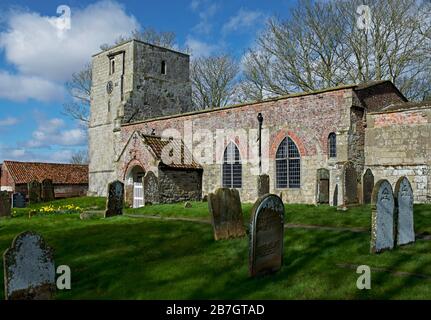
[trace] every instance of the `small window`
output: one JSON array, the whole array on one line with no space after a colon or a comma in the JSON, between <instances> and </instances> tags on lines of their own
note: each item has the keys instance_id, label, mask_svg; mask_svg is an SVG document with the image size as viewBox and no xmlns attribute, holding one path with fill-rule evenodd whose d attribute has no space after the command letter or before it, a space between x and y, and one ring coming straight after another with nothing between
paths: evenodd
<instances>
[{"instance_id":1,"label":"small window","mask_svg":"<svg viewBox=\"0 0 431 320\"><path fill-rule=\"evenodd\" d=\"M223 187L230 188L242 188L242 168L239 150L236 145L231 141L226 148L224 153L222 173L222 183Z\"/></svg>"},{"instance_id":2,"label":"small window","mask_svg":"<svg viewBox=\"0 0 431 320\"><path fill-rule=\"evenodd\" d=\"M329 134L328 139L328 153L330 158L334 158L337 156L336 147L336 134L333 132Z\"/></svg>"},{"instance_id":3,"label":"small window","mask_svg":"<svg viewBox=\"0 0 431 320\"><path fill-rule=\"evenodd\" d=\"M113 74L115 71L115 60L114 58L110 58L110 74Z\"/></svg>"},{"instance_id":4,"label":"small window","mask_svg":"<svg viewBox=\"0 0 431 320\"><path fill-rule=\"evenodd\" d=\"M163 61L161 63L161 74L166 75L166 63L167 62Z\"/></svg>"}]
</instances>

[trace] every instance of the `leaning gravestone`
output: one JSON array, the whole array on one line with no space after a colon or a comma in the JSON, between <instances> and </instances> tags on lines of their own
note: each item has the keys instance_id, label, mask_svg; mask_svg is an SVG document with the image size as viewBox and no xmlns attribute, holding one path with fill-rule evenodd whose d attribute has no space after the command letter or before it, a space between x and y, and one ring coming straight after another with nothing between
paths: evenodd
<instances>
[{"instance_id":1,"label":"leaning gravestone","mask_svg":"<svg viewBox=\"0 0 431 320\"><path fill-rule=\"evenodd\" d=\"M403 245L411 243L415 241L414 223L413 206L413 191L409 181L406 177L402 177L396 182L395 193L396 213L396 239L397 245Z\"/></svg>"},{"instance_id":2,"label":"leaning gravestone","mask_svg":"<svg viewBox=\"0 0 431 320\"><path fill-rule=\"evenodd\" d=\"M17 192L12 195L12 207L15 208L24 208L25 206L25 196L23 193Z\"/></svg>"},{"instance_id":3,"label":"leaning gravestone","mask_svg":"<svg viewBox=\"0 0 431 320\"><path fill-rule=\"evenodd\" d=\"M283 260L283 246L284 224L284 206L281 198L276 195L269 194L260 197L254 205L252 211L250 232L249 265L249 272L252 277L258 275L277 271L281 268Z\"/></svg>"},{"instance_id":4,"label":"leaning gravestone","mask_svg":"<svg viewBox=\"0 0 431 320\"><path fill-rule=\"evenodd\" d=\"M208 196L208 208L211 216L215 240L227 239L232 238L241 237L245 235L245 230L243 220L242 210L240 198L238 190L226 188L218 188L215 193L210 193Z\"/></svg>"},{"instance_id":5,"label":"leaning gravestone","mask_svg":"<svg viewBox=\"0 0 431 320\"><path fill-rule=\"evenodd\" d=\"M51 299L56 288L55 281L55 268L52 250L45 243L42 237L36 233L27 231L20 234L13 240L11 248L7 249L3 256L4 270L5 296L7 300L46 300Z\"/></svg>"},{"instance_id":6,"label":"leaning gravestone","mask_svg":"<svg viewBox=\"0 0 431 320\"><path fill-rule=\"evenodd\" d=\"M123 206L124 198L124 184L117 180L113 182L111 182L108 186L108 196L105 214L105 217L110 217L118 215L122 215Z\"/></svg>"},{"instance_id":7,"label":"leaning gravestone","mask_svg":"<svg viewBox=\"0 0 431 320\"><path fill-rule=\"evenodd\" d=\"M0 191L0 218L3 217L10 217L11 213L11 199L8 192L6 191Z\"/></svg>"},{"instance_id":8,"label":"leaning gravestone","mask_svg":"<svg viewBox=\"0 0 431 320\"><path fill-rule=\"evenodd\" d=\"M36 180L35 180L28 183L28 190L29 202L30 204L37 203L41 201L41 184Z\"/></svg>"},{"instance_id":9,"label":"leaning gravestone","mask_svg":"<svg viewBox=\"0 0 431 320\"><path fill-rule=\"evenodd\" d=\"M372 220L371 243L371 253L378 253L388 249L393 249L394 245L394 215L395 203L391 184L386 180L379 180L374 187L372 195Z\"/></svg>"},{"instance_id":10,"label":"leaning gravestone","mask_svg":"<svg viewBox=\"0 0 431 320\"><path fill-rule=\"evenodd\" d=\"M46 179L42 181L42 193L41 198L42 196L42 201L46 202L55 200L54 188L53 183L51 179Z\"/></svg>"}]
</instances>

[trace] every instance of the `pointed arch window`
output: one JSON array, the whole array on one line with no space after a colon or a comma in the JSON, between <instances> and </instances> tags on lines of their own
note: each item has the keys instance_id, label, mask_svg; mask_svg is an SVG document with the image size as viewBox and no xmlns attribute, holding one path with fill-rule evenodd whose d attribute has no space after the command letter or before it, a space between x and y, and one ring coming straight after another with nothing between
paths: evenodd
<instances>
[{"instance_id":1,"label":"pointed arch window","mask_svg":"<svg viewBox=\"0 0 431 320\"><path fill-rule=\"evenodd\" d=\"M290 137L286 137L280 144L277 150L276 155L276 184L277 188L300 188L301 172L301 159L300 154L296 145Z\"/></svg>"},{"instance_id":2,"label":"pointed arch window","mask_svg":"<svg viewBox=\"0 0 431 320\"><path fill-rule=\"evenodd\" d=\"M336 134L333 132L331 132L328 137L328 153L330 158L334 158L337 156L336 143Z\"/></svg>"},{"instance_id":3,"label":"pointed arch window","mask_svg":"<svg viewBox=\"0 0 431 320\"><path fill-rule=\"evenodd\" d=\"M231 141L226 148L224 153L222 169L222 183L223 187L232 188L242 188L242 167L239 150L236 145Z\"/></svg>"}]
</instances>

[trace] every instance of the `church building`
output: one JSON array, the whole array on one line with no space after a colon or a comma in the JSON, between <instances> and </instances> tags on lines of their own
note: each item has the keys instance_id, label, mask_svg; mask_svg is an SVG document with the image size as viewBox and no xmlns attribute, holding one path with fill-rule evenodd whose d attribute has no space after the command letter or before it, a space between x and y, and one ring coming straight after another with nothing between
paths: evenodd
<instances>
[{"instance_id":1,"label":"church building","mask_svg":"<svg viewBox=\"0 0 431 320\"><path fill-rule=\"evenodd\" d=\"M237 188L243 202L254 202L258 196L258 177L265 173L269 178L269 191L282 196L283 201L289 203L328 204L338 206L370 202L373 185L380 179L387 179L394 185L400 176L406 176L411 182L416 203L431 202L431 102L409 102L391 81L377 81L368 83L345 85L311 92L297 93L256 102L214 109L193 111L188 55L135 40L131 40L94 55L92 65L93 71L89 136L89 195L106 196L108 183L117 180L124 182L126 203L135 207L150 203L165 203L189 200L199 200L220 187Z\"/></svg>"}]
</instances>

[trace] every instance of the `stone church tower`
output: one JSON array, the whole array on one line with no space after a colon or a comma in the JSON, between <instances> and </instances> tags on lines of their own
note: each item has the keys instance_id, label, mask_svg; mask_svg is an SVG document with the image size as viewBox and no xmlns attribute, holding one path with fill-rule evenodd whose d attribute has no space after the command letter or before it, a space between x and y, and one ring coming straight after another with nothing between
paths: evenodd
<instances>
[{"instance_id":1,"label":"stone church tower","mask_svg":"<svg viewBox=\"0 0 431 320\"><path fill-rule=\"evenodd\" d=\"M102 196L106 195L108 183L117 178L115 172L116 160L121 148L121 125L138 121L187 112L192 110L191 93L191 85L189 77L189 55L149 44L136 40L131 40L92 56L92 82L89 133L89 194Z\"/></svg>"}]
</instances>

